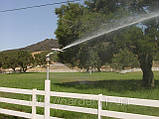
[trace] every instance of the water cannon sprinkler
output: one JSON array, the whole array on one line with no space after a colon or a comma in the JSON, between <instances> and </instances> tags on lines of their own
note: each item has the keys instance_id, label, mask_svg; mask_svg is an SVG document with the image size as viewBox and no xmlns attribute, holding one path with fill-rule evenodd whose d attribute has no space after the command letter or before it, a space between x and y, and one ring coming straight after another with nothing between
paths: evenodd
<instances>
[{"instance_id":1,"label":"water cannon sprinkler","mask_svg":"<svg viewBox=\"0 0 159 119\"><path fill-rule=\"evenodd\" d=\"M47 80L49 80L49 76L50 68L49 69L50 65L50 55L54 54L56 52L63 52L63 50L58 48L52 48L51 50L53 51L51 52L46 55L47 69Z\"/></svg>"},{"instance_id":2,"label":"water cannon sprinkler","mask_svg":"<svg viewBox=\"0 0 159 119\"><path fill-rule=\"evenodd\" d=\"M53 51L64 52L62 49L56 48L52 48L51 50ZM55 52L51 52L47 54L46 57L48 57L54 53Z\"/></svg>"},{"instance_id":3,"label":"water cannon sprinkler","mask_svg":"<svg viewBox=\"0 0 159 119\"><path fill-rule=\"evenodd\" d=\"M62 49L56 48L52 48L51 50L53 51L64 52Z\"/></svg>"}]
</instances>

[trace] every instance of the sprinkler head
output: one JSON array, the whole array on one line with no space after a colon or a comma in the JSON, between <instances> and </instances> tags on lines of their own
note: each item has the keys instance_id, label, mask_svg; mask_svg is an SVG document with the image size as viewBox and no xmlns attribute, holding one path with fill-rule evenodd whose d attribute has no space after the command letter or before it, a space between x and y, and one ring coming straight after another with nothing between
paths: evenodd
<instances>
[{"instance_id":1,"label":"sprinkler head","mask_svg":"<svg viewBox=\"0 0 159 119\"><path fill-rule=\"evenodd\" d=\"M55 48L50 49L53 51L63 52L63 50L61 49ZM46 58L51 57L49 56L55 53L53 52L51 52L47 54L46 57Z\"/></svg>"},{"instance_id":2,"label":"sprinkler head","mask_svg":"<svg viewBox=\"0 0 159 119\"><path fill-rule=\"evenodd\" d=\"M50 50L61 52L63 52L63 50L58 48L53 48Z\"/></svg>"}]
</instances>

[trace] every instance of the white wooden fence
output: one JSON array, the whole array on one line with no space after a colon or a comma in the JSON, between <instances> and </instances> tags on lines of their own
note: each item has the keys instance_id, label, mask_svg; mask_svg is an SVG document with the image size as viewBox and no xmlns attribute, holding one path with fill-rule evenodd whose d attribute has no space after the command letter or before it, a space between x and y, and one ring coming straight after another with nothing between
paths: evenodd
<instances>
[{"instance_id":1,"label":"white wooden fence","mask_svg":"<svg viewBox=\"0 0 159 119\"><path fill-rule=\"evenodd\" d=\"M51 92L50 89L50 81L48 80L46 80L45 85L45 91L38 90L34 89L32 90L26 89L22 89L10 88L0 87L0 92L10 93L23 94L28 95L32 95L32 101L28 101L22 100L12 99L1 97L0 98L0 102L5 103L21 105L27 106L31 106L32 108L32 113L27 113L10 110L6 109L1 109L0 107L0 113L3 114L33 119L59 119L61 118L51 117L50 116L50 109L54 109L61 110L77 112L83 113L92 114L98 115L98 119L101 119L103 115L104 116L117 118L126 119L159 119L159 117L144 115L127 113L123 112L110 111L102 109L102 102L109 102L114 103L127 104L143 106L155 107L159 107L159 100L138 99L136 98L117 97L111 96L104 96L101 94L97 95L87 94L67 93L61 92ZM50 101L50 97L52 96L70 98L82 99L87 100L93 100L98 101L98 109L81 107L72 106L56 104L51 104ZM44 107L45 110L43 115L36 114L36 107ZM45 96L45 102L37 102L37 95L41 95ZM74 118L76 117L71 117Z\"/></svg>"}]
</instances>

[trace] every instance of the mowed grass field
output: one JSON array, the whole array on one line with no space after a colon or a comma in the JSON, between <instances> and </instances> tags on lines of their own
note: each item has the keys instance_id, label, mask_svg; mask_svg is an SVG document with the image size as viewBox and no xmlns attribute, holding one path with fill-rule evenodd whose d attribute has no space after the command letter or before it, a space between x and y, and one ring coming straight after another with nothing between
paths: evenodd
<instances>
[{"instance_id":1,"label":"mowed grass field","mask_svg":"<svg viewBox=\"0 0 159 119\"><path fill-rule=\"evenodd\" d=\"M131 97L148 99L152 99L159 100L159 72L154 72L156 83L156 87L153 89L146 89L141 86L142 73L140 72L122 74L118 73L108 72L103 72L99 73L94 73L90 76L89 73L50 73L51 85L51 91L68 92L78 93L93 94L100 94L114 96L127 97ZM46 73L24 73L20 74L0 74L0 87L22 88L23 89L33 89L35 88L39 90L44 90L44 82L46 78ZM110 103L103 103L103 109L124 112L141 114L148 115L159 116L159 108L148 107L131 105L125 105ZM69 105L78 106L84 107L97 108L97 102L95 101L84 100L52 97L51 100L52 103ZM51 115L57 117L68 119L97 119L97 116L95 115L86 114L66 111L56 110L51 110ZM0 108L10 109L20 111L27 112L31 112L31 107L1 103L0 104ZM31 96L15 94L5 93L0 92L0 97L7 97L16 99L20 99L31 100ZM18 117L8 116L0 114L0 119L22 119ZM38 108L36 113L43 114L43 108ZM44 98L43 96L38 96L38 100L43 102ZM108 117L103 117L103 119L113 119Z\"/></svg>"}]
</instances>

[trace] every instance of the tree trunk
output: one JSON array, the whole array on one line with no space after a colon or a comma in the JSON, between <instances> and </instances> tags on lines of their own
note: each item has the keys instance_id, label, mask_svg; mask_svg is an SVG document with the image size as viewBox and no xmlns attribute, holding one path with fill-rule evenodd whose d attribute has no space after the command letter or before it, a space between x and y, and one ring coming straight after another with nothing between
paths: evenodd
<instances>
[{"instance_id":1,"label":"tree trunk","mask_svg":"<svg viewBox=\"0 0 159 119\"><path fill-rule=\"evenodd\" d=\"M23 72L25 73L27 71L27 67L22 67Z\"/></svg>"},{"instance_id":2,"label":"tree trunk","mask_svg":"<svg viewBox=\"0 0 159 119\"><path fill-rule=\"evenodd\" d=\"M99 73L100 71L101 73L101 71L100 67L97 67Z\"/></svg>"},{"instance_id":3,"label":"tree trunk","mask_svg":"<svg viewBox=\"0 0 159 119\"><path fill-rule=\"evenodd\" d=\"M143 74L142 80L143 82L143 86L146 87L153 88L155 85L154 79L154 75L152 71L152 67L153 59L152 55L148 54L144 55L142 55L139 60L140 62L140 66L142 70Z\"/></svg>"},{"instance_id":4,"label":"tree trunk","mask_svg":"<svg viewBox=\"0 0 159 119\"><path fill-rule=\"evenodd\" d=\"M89 68L88 69L87 67L86 72L89 72Z\"/></svg>"},{"instance_id":5,"label":"tree trunk","mask_svg":"<svg viewBox=\"0 0 159 119\"><path fill-rule=\"evenodd\" d=\"M151 69L144 69L146 70L142 70L143 74L143 79L142 77L143 83L143 85L146 87L152 87L152 89L155 85L154 82L154 75Z\"/></svg>"},{"instance_id":6,"label":"tree trunk","mask_svg":"<svg viewBox=\"0 0 159 119\"><path fill-rule=\"evenodd\" d=\"M12 67L13 72L15 73L16 72L16 68Z\"/></svg>"}]
</instances>

